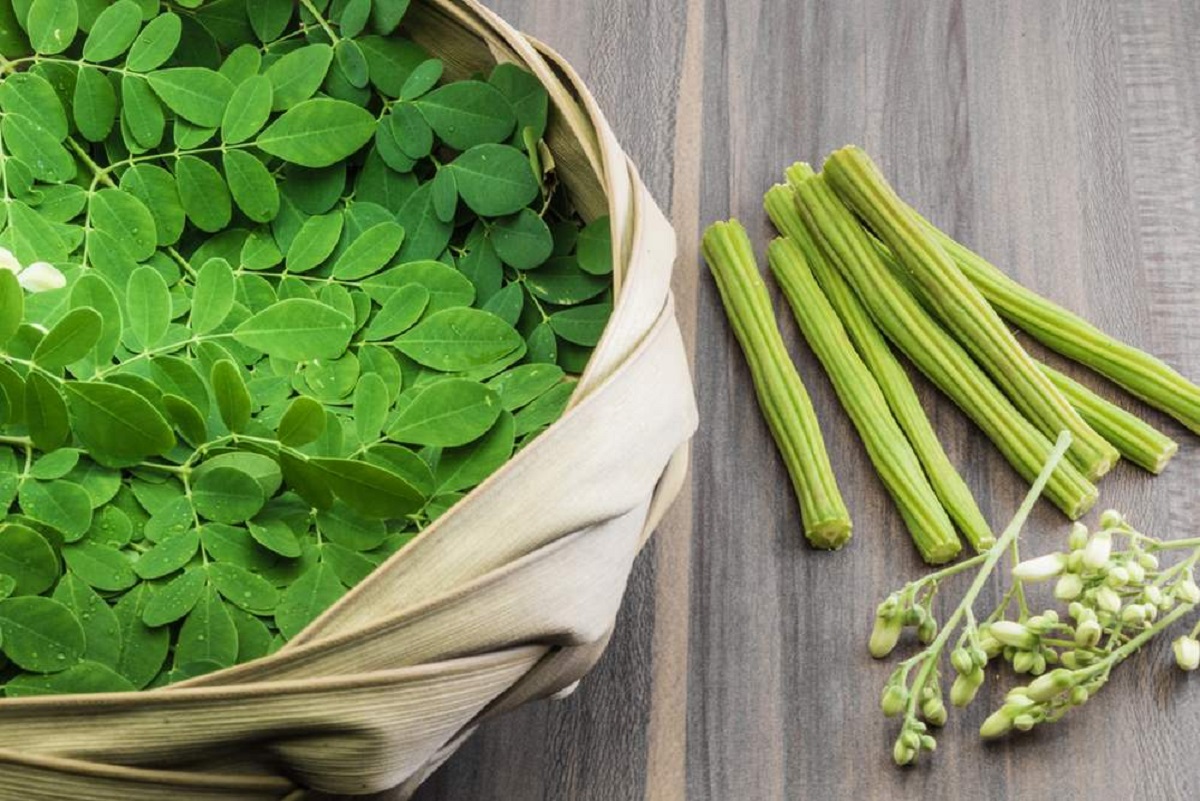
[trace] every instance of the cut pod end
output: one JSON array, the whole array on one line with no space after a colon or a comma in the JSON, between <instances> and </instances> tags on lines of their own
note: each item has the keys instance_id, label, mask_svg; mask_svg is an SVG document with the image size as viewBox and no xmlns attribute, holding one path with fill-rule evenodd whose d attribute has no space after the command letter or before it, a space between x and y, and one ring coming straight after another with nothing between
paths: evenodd
<instances>
[{"instance_id":1,"label":"cut pod end","mask_svg":"<svg viewBox=\"0 0 1200 801\"><path fill-rule=\"evenodd\" d=\"M805 535L812 547L824 550L840 550L852 537L852 524L850 520L843 518L831 518L812 522L806 522L804 526Z\"/></svg>"}]
</instances>

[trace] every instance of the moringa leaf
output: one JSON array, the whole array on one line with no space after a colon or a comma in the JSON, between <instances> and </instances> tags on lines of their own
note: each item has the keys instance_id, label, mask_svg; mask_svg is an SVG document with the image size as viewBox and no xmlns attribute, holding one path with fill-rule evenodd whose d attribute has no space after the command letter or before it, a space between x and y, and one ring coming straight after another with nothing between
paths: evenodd
<instances>
[{"instance_id":1,"label":"moringa leaf","mask_svg":"<svg viewBox=\"0 0 1200 801\"><path fill-rule=\"evenodd\" d=\"M395 441L437 447L451 447L464 445L477 439L490 429L502 411L499 398L494 392L479 382L462 379L446 379L431 384L419 390L390 427L387 435Z\"/></svg>"},{"instance_id":2,"label":"moringa leaf","mask_svg":"<svg viewBox=\"0 0 1200 801\"><path fill-rule=\"evenodd\" d=\"M114 384L98 382L68 381L63 385L68 403L74 435L93 459L104 466L121 467L136 463L149 456L165 454L175 445L175 438L165 420L150 402L132 390Z\"/></svg>"},{"instance_id":3,"label":"moringa leaf","mask_svg":"<svg viewBox=\"0 0 1200 801\"><path fill-rule=\"evenodd\" d=\"M478 309L468 308L451 308L433 314L398 338L395 343L396 348L420 364L444 372L463 371L489 364L502 358L520 347L521 339L516 330L495 315Z\"/></svg>"},{"instance_id":4,"label":"moringa leaf","mask_svg":"<svg viewBox=\"0 0 1200 801\"><path fill-rule=\"evenodd\" d=\"M42 368L48 370L56 370L84 358L97 344L102 334L103 323L98 311L89 307L78 307L69 312L41 339L33 353L33 361Z\"/></svg>"},{"instance_id":5,"label":"moringa leaf","mask_svg":"<svg viewBox=\"0 0 1200 801\"><path fill-rule=\"evenodd\" d=\"M200 67L178 67L149 72L146 77L152 89L167 107L184 119L199 126L214 128L220 125L234 88L230 80L216 71Z\"/></svg>"},{"instance_id":6,"label":"moringa leaf","mask_svg":"<svg viewBox=\"0 0 1200 801\"><path fill-rule=\"evenodd\" d=\"M7 657L20 668L39 673L54 673L71 666L82 658L86 644L82 626L71 610L57 601L43 597L20 597L0 600L0 646Z\"/></svg>"},{"instance_id":7,"label":"moringa leaf","mask_svg":"<svg viewBox=\"0 0 1200 801\"><path fill-rule=\"evenodd\" d=\"M508 145L494 144L480 144L464 152L449 165L454 172L458 190L463 200L470 209L481 216L493 217L514 214L536 198L539 191L538 183L524 154Z\"/></svg>"},{"instance_id":8,"label":"moringa leaf","mask_svg":"<svg viewBox=\"0 0 1200 801\"><path fill-rule=\"evenodd\" d=\"M273 90L272 111L285 111L312 97L324 81L333 57L333 49L327 44L311 44L292 51L277 60L266 70L265 75Z\"/></svg>"},{"instance_id":9,"label":"moringa leaf","mask_svg":"<svg viewBox=\"0 0 1200 801\"><path fill-rule=\"evenodd\" d=\"M95 63L100 63L112 60L125 53L135 41L141 29L142 19L141 9L134 0L119 0L103 10L92 24L84 43L82 53L85 60Z\"/></svg>"},{"instance_id":10,"label":"moringa leaf","mask_svg":"<svg viewBox=\"0 0 1200 801\"><path fill-rule=\"evenodd\" d=\"M137 36L129 50L125 66L133 72L144 73L157 69L169 60L178 46L181 38L182 26L180 17L168 10L150 20Z\"/></svg>"},{"instance_id":11,"label":"moringa leaf","mask_svg":"<svg viewBox=\"0 0 1200 801\"><path fill-rule=\"evenodd\" d=\"M255 140L258 147L270 154L292 163L307 167L325 167L339 162L357 151L372 138L377 123L370 113L351 103L335 99L317 98L302 102L290 109L277 119Z\"/></svg>"},{"instance_id":12,"label":"moringa leaf","mask_svg":"<svg viewBox=\"0 0 1200 801\"><path fill-rule=\"evenodd\" d=\"M294 298L282 301L245 321L234 330L234 337L240 343L274 357L296 361L305 361L315 359L334 359L344 353L353 332L353 321L330 307L313 300Z\"/></svg>"}]
</instances>

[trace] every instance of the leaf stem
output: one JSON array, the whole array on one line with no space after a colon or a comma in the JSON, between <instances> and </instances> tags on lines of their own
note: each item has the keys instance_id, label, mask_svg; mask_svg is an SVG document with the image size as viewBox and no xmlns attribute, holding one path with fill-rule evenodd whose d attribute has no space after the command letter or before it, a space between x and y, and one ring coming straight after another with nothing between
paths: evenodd
<instances>
[{"instance_id":1,"label":"leaf stem","mask_svg":"<svg viewBox=\"0 0 1200 801\"><path fill-rule=\"evenodd\" d=\"M300 0L302 6L315 18L318 23L330 38L333 44L337 44L341 39L324 18L314 4L309 0Z\"/></svg>"}]
</instances>

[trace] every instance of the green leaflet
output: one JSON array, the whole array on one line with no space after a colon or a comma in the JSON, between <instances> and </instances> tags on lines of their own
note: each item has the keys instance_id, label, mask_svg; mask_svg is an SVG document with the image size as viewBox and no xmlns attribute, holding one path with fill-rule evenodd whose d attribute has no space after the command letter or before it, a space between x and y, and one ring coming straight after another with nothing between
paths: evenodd
<instances>
[{"instance_id":1,"label":"green leaflet","mask_svg":"<svg viewBox=\"0 0 1200 801\"><path fill-rule=\"evenodd\" d=\"M158 68L168 60L178 46L182 31L181 18L174 13L166 12L156 17L147 24L136 37L130 49L126 67L135 72L148 72Z\"/></svg>"},{"instance_id":2,"label":"green leaflet","mask_svg":"<svg viewBox=\"0 0 1200 801\"><path fill-rule=\"evenodd\" d=\"M229 144L237 144L246 141L260 131L270 117L273 101L273 90L271 80L266 76L254 75L241 82L235 89L224 114L221 126L222 140Z\"/></svg>"},{"instance_id":3,"label":"green leaflet","mask_svg":"<svg viewBox=\"0 0 1200 801\"><path fill-rule=\"evenodd\" d=\"M176 443L168 424L150 402L130 389L112 384L73 381L64 383L74 434L92 458L103 465L117 467L135 463L149 456L166 453Z\"/></svg>"},{"instance_id":4,"label":"green leaflet","mask_svg":"<svg viewBox=\"0 0 1200 801\"><path fill-rule=\"evenodd\" d=\"M0 640L4 654L16 665L26 670L41 673L52 673L65 669L81 659L85 648L84 632L76 616L63 604L46 597L22 597L0 600Z\"/></svg>"},{"instance_id":5,"label":"green leaflet","mask_svg":"<svg viewBox=\"0 0 1200 801\"><path fill-rule=\"evenodd\" d=\"M397 441L422 445L445 447L464 445L482 436L494 423L502 411L499 398L493 391L478 382L461 379L449 379L433 383L420 390L395 420L388 433L389 437Z\"/></svg>"},{"instance_id":6,"label":"green leaflet","mask_svg":"<svg viewBox=\"0 0 1200 801\"><path fill-rule=\"evenodd\" d=\"M70 180L75 176L76 166L70 154L54 135L36 120L20 114L5 114L0 123L0 132L7 150L33 172L33 177L47 182L58 183Z\"/></svg>"},{"instance_id":7,"label":"green leaflet","mask_svg":"<svg viewBox=\"0 0 1200 801\"><path fill-rule=\"evenodd\" d=\"M102 11L93 23L83 45L83 59L96 63L110 61L125 53L134 42L141 28L142 18L141 9L134 0L120 0Z\"/></svg>"},{"instance_id":8,"label":"green leaflet","mask_svg":"<svg viewBox=\"0 0 1200 801\"><path fill-rule=\"evenodd\" d=\"M278 648L488 476L560 412L571 391L558 364L581 371L608 312L607 219L581 230L571 203L541 163L549 96L536 78L507 63L482 80L449 81L447 66L397 31L408 0L343 0L301 8L289 0L150 3L145 0L20 0L8 11L0 0L0 47L10 59L37 50L37 62L0 77L0 131L7 202L0 205L0 243L25 264L50 261L67 285L32 296L8 270L0 270L0 433L16 444L0 446L0 599L36 602L27 611L10 604L16 659L0 612L0 650L12 665L0 678L0 691L12 697L154 688L262 656ZM62 662L37 665L46 645L20 633L23 616L65 648ZM330 42L318 14L337 34Z\"/></svg>"},{"instance_id":9,"label":"green leaflet","mask_svg":"<svg viewBox=\"0 0 1200 801\"><path fill-rule=\"evenodd\" d=\"M237 631L230 613L215 589L209 587L204 589L196 603L189 613L180 629L174 658L176 666L185 666L193 663L210 661L222 666L232 665L236 661L238 644Z\"/></svg>"},{"instance_id":10,"label":"green leaflet","mask_svg":"<svg viewBox=\"0 0 1200 801\"><path fill-rule=\"evenodd\" d=\"M517 269L526 270L533 269L541 265L550 257L553 247L553 240L549 228L538 214L530 209L523 209L516 214L497 221L491 232L491 241L496 253L503 262Z\"/></svg>"},{"instance_id":11,"label":"green leaflet","mask_svg":"<svg viewBox=\"0 0 1200 801\"><path fill-rule=\"evenodd\" d=\"M333 572L331 568L324 564L319 564L300 577L284 593L276 609L275 620L281 633L288 639L292 638L343 595L346 589Z\"/></svg>"},{"instance_id":12,"label":"green leaflet","mask_svg":"<svg viewBox=\"0 0 1200 801\"><path fill-rule=\"evenodd\" d=\"M463 200L473 211L482 216L494 217L516 213L536 198L539 190L538 183L524 154L510 146L497 144L480 144L466 151L450 164L456 177L458 190Z\"/></svg>"},{"instance_id":13,"label":"green leaflet","mask_svg":"<svg viewBox=\"0 0 1200 801\"><path fill-rule=\"evenodd\" d=\"M292 51L276 61L266 70L265 75L273 90L272 111L283 111L289 109L312 96L324 81L333 57L333 49L324 44L312 44Z\"/></svg>"},{"instance_id":14,"label":"green leaflet","mask_svg":"<svg viewBox=\"0 0 1200 801\"><path fill-rule=\"evenodd\" d=\"M478 145L503 142L510 136L516 123L516 116L507 98L492 85L478 81L467 80L449 84L433 91L416 101L417 107L440 139L453 148L465 151Z\"/></svg>"},{"instance_id":15,"label":"green leaflet","mask_svg":"<svg viewBox=\"0 0 1200 801\"><path fill-rule=\"evenodd\" d=\"M232 150L223 153L223 165L230 192L239 209L253 222L267 222L273 219L279 211L280 199L274 178L263 162L251 154L241 151Z\"/></svg>"},{"instance_id":16,"label":"green leaflet","mask_svg":"<svg viewBox=\"0 0 1200 801\"><path fill-rule=\"evenodd\" d=\"M577 258L580 268L588 273L599 276L611 274L613 270L611 228L610 219L606 215L590 223L580 231L577 247L578 254Z\"/></svg>"},{"instance_id":17,"label":"green leaflet","mask_svg":"<svg viewBox=\"0 0 1200 801\"><path fill-rule=\"evenodd\" d=\"M341 100L319 98L305 101L293 107L274 122L255 139L257 146L268 153L289 162L308 167L325 167L342 160L358 150L369 141L375 130L375 121L370 113L359 107Z\"/></svg>"},{"instance_id":18,"label":"green leaflet","mask_svg":"<svg viewBox=\"0 0 1200 801\"><path fill-rule=\"evenodd\" d=\"M78 10L75 0L32 0L28 7L25 25L31 46L39 54L52 55L65 51L74 39L78 30L79 18Z\"/></svg>"},{"instance_id":19,"label":"green leaflet","mask_svg":"<svg viewBox=\"0 0 1200 801\"><path fill-rule=\"evenodd\" d=\"M229 79L215 71L197 67L178 67L148 73L147 78L151 87L167 107L184 119L199 126L216 127L221 124L226 107L233 93L233 86Z\"/></svg>"},{"instance_id":20,"label":"green leaflet","mask_svg":"<svg viewBox=\"0 0 1200 801\"><path fill-rule=\"evenodd\" d=\"M221 258L213 258L204 263L196 275L190 318L190 325L193 332L203 334L219 326L225 321L235 302L236 286L235 277L228 261Z\"/></svg>"},{"instance_id":21,"label":"green leaflet","mask_svg":"<svg viewBox=\"0 0 1200 801\"><path fill-rule=\"evenodd\" d=\"M353 330L353 321L339 312L317 301L294 298L282 301L247 320L235 329L234 336L240 343L260 351L269 356L296 361L315 359L332 359L344 353Z\"/></svg>"},{"instance_id":22,"label":"green leaflet","mask_svg":"<svg viewBox=\"0 0 1200 801\"><path fill-rule=\"evenodd\" d=\"M60 560L54 549L42 535L24 525L6 523L0 529L0 573L15 580L15 595L37 595L51 588L60 575Z\"/></svg>"},{"instance_id":23,"label":"green leaflet","mask_svg":"<svg viewBox=\"0 0 1200 801\"><path fill-rule=\"evenodd\" d=\"M403 353L423 365L433 369L448 372L467 370L494 362L517 349L521 344L519 334L509 325L495 315L478 309L452 308L435 313L396 340L395 346Z\"/></svg>"}]
</instances>

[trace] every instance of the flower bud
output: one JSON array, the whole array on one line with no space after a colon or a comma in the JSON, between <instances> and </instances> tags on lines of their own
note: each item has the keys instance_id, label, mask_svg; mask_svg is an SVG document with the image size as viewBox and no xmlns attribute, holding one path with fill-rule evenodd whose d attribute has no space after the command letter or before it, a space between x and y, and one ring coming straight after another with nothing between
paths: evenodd
<instances>
[{"instance_id":1,"label":"flower bud","mask_svg":"<svg viewBox=\"0 0 1200 801\"><path fill-rule=\"evenodd\" d=\"M1074 706L1078 706L1086 703L1090 695L1088 690L1082 686L1077 686L1071 689L1069 697L1070 703Z\"/></svg>"},{"instance_id":2,"label":"flower bud","mask_svg":"<svg viewBox=\"0 0 1200 801\"><path fill-rule=\"evenodd\" d=\"M1040 653L1034 653L1033 661L1029 672L1035 676L1039 676L1044 673L1047 667L1047 661L1044 655Z\"/></svg>"},{"instance_id":3,"label":"flower bud","mask_svg":"<svg viewBox=\"0 0 1200 801\"><path fill-rule=\"evenodd\" d=\"M1060 668L1045 674L1036 679L1027 686L1027 696L1037 702L1045 702L1050 700L1072 686L1075 682L1071 671Z\"/></svg>"},{"instance_id":4,"label":"flower bud","mask_svg":"<svg viewBox=\"0 0 1200 801\"><path fill-rule=\"evenodd\" d=\"M885 717L895 717L903 712L909 700L909 693L906 688L899 684L889 684L885 689L881 699L881 708Z\"/></svg>"},{"instance_id":5,"label":"flower bud","mask_svg":"<svg viewBox=\"0 0 1200 801\"><path fill-rule=\"evenodd\" d=\"M1142 605L1138 604L1131 604L1124 607L1120 614L1121 621L1126 625L1133 627L1141 627L1146 621L1146 614Z\"/></svg>"},{"instance_id":6,"label":"flower bud","mask_svg":"<svg viewBox=\"0 0 1200 801\"><path fill-rule=\"evenodd\" d=\"M950 658L951 664L957 674L962 675L968 674L974 670L976 666L971 654L964 648L957 648L952 651Z\"/></svg>"},{"instance_id":7,"label":"flower bud","mask_svg":"<svg viewBox=\"0 0 1200 801\"><path fill-rule=\"evenodd\" d=\"M1024 625L1014 621L1003 620L993 623L989 628L989 634L1004 645L1009 645L1021 649L1027 649L1035 647L1038 643L1038 636Z\"/></svg>"},{"instance_id":8,"label":"flower bud","mask_svg":"<svg viewBox=\"0 0 1200 801\"><path fill-rule=\"evenodd\" d=\"M1051 619L1045 615L1034 615L1027 620L1025 624L1028 629L1038 635L1043 635L1051 629L1056 621Z\"/></svg>"},{"instance_id":9,"label":"flower bud","mask_svg":"<svg viewBox=\"0 0 1200 801\"><path fill-rule=\"evenodd\" d=\"M936 751L937 744L935 738L930 735L922 735L920 738L921 749L930 752Z\"/></svg>"},{"instance_id":10,"label":"flower bud","mask_svg":"<svg viewBox=\"0 0 1200 801\"><path fill-rule=\"evenodd\" d=\"M1030 651L1021 651L1014 656L1012 663L1014 670L1018 673L1022 674L1030 672L1034 668L1036 656Z\"/></svg>"},{"instance_id":11,"label":"flower bud","mask_svg":"<svg viewBox=\"0 0 1200 801\"><path fill-rule=\"evenodd\" d=\"M1193 671L1200 667L1200 641L1193 637L1184 635L1179 637L1173 642L1172 647L1177 665L1184 671Z\"/></svg>"},{"instance_id":12,"label":"flower bud","mask_svg":"<svg viewBox=\"0 0 1200 801\"><path fill-rule=\"evenodd\" d=\"M19 261L11 251L6 248L0 247L0 269L7 270L15 274L19 274L22 270L22 266Z\"/></svg>"},{"instance_id":13,"label":"flower bud","mask_svg":"<svg viewBox=\"0 0 1200 801\"><path fill-rule=\"evenodd\" d=\"M1048 580L1061 574L1066 566L1067 558L1065 554L1056 552L1021 562L1012 568L1012 577L1017 580L1034 582Z\"/></svg>"},{"instance_id":14,"label":"flower bud","mask_svg":"<svg viewBox=\"0 0 1200 801\"><path fill-rule=\"evenodd\" d=\"M869 652L875 659L883 658L890 654L896 646L904 627L902 614L893 613L889 616L877 614L869 643Z\"/></svg>"},{"instance_id":15,"label":"flower bud","mask_svg":"<svg viewBox=\"0 0 1200 801\"><path fill-rule=\"evenodd\" d=\"M47 262L38 261L30 265L18 274L18 281L21 287L30 293L38 293L63 288L66 284L66 277L56 268Z\"/></svg>"},{"instance_id":16,"label":"flower bud","mask_svg":"<svg viewBox=\"0 0 1200 801\"><path fill-rule=\"evenodd\" d=\"M1087 608L1080 602L1073 602L1069 604L1068 613L1070 617L1076 620L1080 620Z\"/></svg>"},{"instance_id":17,"label":"flower bud","mask_svg":"<svg viewBox=\"0 0 1200 801\"><path fill-rule=\"evenodd\" d=\"M1105 580L1106 585L1115 588L1120 588L1130 583L1130 575L1126 568L1121 566L1116 566L1109 570Z\"/></svg>"},{"instance_id":18,"label":"flower bud","mask_svg":"<svg viewBox=\"0 0 1200 801\"><path fill-rule=\"evenodd\" d=\"M1087 569L1096 570L1106 565L1110 559L1112 547L1112 540L1111 533L1106 530L1101 530L1092 535L1083 551L1082 564Z\"/></svg>"},{"instance_id":19,"label":"flower bud","mask_svg":"<svg viewBox=\"0 0 1200 801\"><path fill-rule=\"evenodd\" d=\"M1013 726L1013 720L1003 706L987 718L982 725L980 729L980 735L985 738L993 738L1002 736L1010 731Z\"/></svg>"},{"instance_id":20,"label":"flower bud","mask_svg":"<svg viewBox=\"0 0 1200 801\"><path fill-rule=\"evenodd\" d=\"M920 750L920 734L910 726L901 735L900 739L909 747L915 750Z\"/></svg>"},{"instance_id":21,"label":"flower bud","mask_svg":"<svg viewBox=\"0 0 1200 801\"><path fill-rule=\"evenodd\" d=\"M948 716L946 708L942 700L936 697L927 700L922 706L922 715L927 722L934 726L944 726Z\"/></svg>"},{"instance_id":22,"label":"flower bud","mask_svg":"<svg viewBox=\"0 0 1200 801\"><path fill-rule=\"evenodd\" d=\"M977 647L973 647L969 650L972 660L977 667L981 668L986 667L989 660L988 654L984 649Z\"/></svg>"},{"instance_id":23,"label":"flower bud","mask_svg":"<svg viewBox=\"0 0 1200 801\"><path fill-rule=\"evenodd\" d=\"M1152 554L1147 553L1143 553L1138 555L1138 562L1146 571L1153 571L1158 569L1159 565L1159 561L1157 557Z\"/></svg>"},{"instance_id":24,"label":"flower bud","mask_svg":"<svg viewBox=\"0 0 1200 801\"><path fill-rule=\"evenodd\" d=\"M1032 729L1036 724L1036 720L1032 715L1026 714L1016 716L1013 720L1013 727L1022 732L1026 732Z\"/></svg>"},{"instance_id":25,"label":"flower bud","mask_svg":"<svg viewBox=\"0 0 1200 801\"><path fill-rule=\"evenodd\" d=\"M1124 524L1124 519L1120 512L1114 509L1108 509L1103 512L1100 518L1100 523L1102 528L1111 529L1119 527Z\"/></svg>"},{"instance_id":26,"label":"flower bud","mask_svg":"<svg viewBox=\"0 0 1200 801\"><path fill-rule=\"evenodd\" d=\"M1122 604L1120 596L1111 588L1107 586L1103 586L1097 589L1095 596L1095 600L1097 607L1101 610L1112 614L1116 614L1120 611Z\"/></svg>"},{"instance_id":27,"label":"flower bud","mask_svg":"<svg viewBox=\"0 0 1200 801\"><path fill-rule=\"evenodd\" d=\"M973 672L959 675L952 684L950 692L950 700L953 705L960 708L968 705L975 697L984 680L984 673L982 668L976 668Z\"/></svg>"},{"instance_id":28,"label":"flower bud","mask_svg":"<svg viewBox=\"0 0 1200 801\"><path fill-rule=\"evenodd\" d=\"M1083 590L1083 581L1080 575L1076 573L1066 573L1060 577L1056 583L1054 591L1054 596L1061 601L1072 601L1080 596Z\"/></svg>"},{"instance_id":29,"label":"flower bud","mask_svg":"<svg viewBox=\"0 0 1200 801\"><path fill-rule=\"evenodd\" d=\"M1075 632L1074 640L1077 646L1084 648L1095 647L1099 642L1102 636L1102 628L1097 620L1086 620L1078 625Z\"/></svg>"},{"instance_id":30,"label":"flower bud","mask_svg":"<svg viewBox=\"0 0 1200 801\"><path fill-rule=\"evenodd\" d=\"M1078 668L1079 666L1075 651L1069 651L1062 654L1060 658L1062 664L1067 668L1074 670Z\"/></svg>"},{"instance_id":31,"label":"flower bud","mask_svg":"<svg viewBox=\"0 0 1200 801\"><path fill-rule=\"evenodd\" d=\"M1193 604L1200 603L1200 588L1195 581L1189 578L1178 585L1176 592L1177 597L1183 602L1189 604Z\"/></svg>"},{"instance_id":32,"label":"flower bud","mask_svg":"<svg viewBox=\"0 0 1200 801\"><path fill-rule=\"evenodd\" d=\"M1075 522L1072 526L1068 538L1068 546L1070 550L1077 551L1084 548L1088 540L1089 532L1087 528L1083 523Z\"/></svg>"},{"instance_id":33,"label":"flower bud","mask_svg":"<svg viewBox=\"0 0 1200 801\"><path fill-rule=\"evenodd\" d=\"M1159 586L1151 585L1144 589L1142 595L1146 603L1157 607L1163 603L1164 599L1164 595Z\"/></svg>"},{"instance_id":34,"label":"flower bud","mask_svg":"<svg viewBox=\"0 0 1200 801\"><path fill-rule=\"evenodd\" d=\"M1145 569L1135 560L1127 561L1124 566L1129 576L1129 581L1134 584L1141 584L1145 581L1146 577Z\"/></svg>"},{"instance_id":35,"label":"flower bud","mask_svg":"<svg viewBox=\"0 0 1200 801\"><path fill-rule=\"evenodd\" d=\"M937 622L932 615L927 615L918 627L917 634L919 641L923 644L928 645L932 643L936 637L938 630Z\"/></svg>"},{"instance_id":36,"label":"flower bud","mask_svg":"<svg viewBox=\"0 0 1200 801\"><path fill-rule=\"evenodd\" d=\"M902 738L898 738L894 746L893 755L893 759L898 766L904 766L912 763L916 756L916 750L910 747L904 743Z\"/></svg>"},{"instance_id":37,"label":"flower bud","mask_svg":"<svg viewBox=\"0 0 1200 801\"><path fill-rule=\"evenodd\" d=\"M993 658L1001 653L1003 649L1003 644L990 633L990 627L981 627L979 631L979 643L980 647L988 658Z\"/></svg>"}]
</instances>

